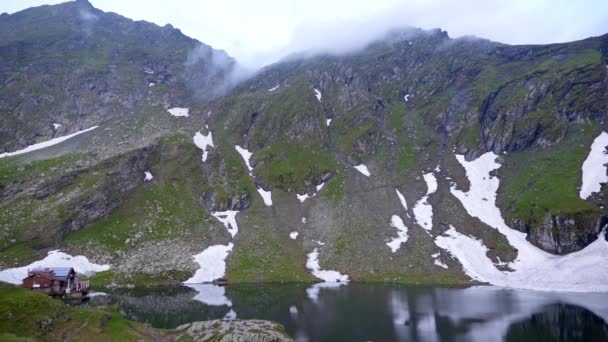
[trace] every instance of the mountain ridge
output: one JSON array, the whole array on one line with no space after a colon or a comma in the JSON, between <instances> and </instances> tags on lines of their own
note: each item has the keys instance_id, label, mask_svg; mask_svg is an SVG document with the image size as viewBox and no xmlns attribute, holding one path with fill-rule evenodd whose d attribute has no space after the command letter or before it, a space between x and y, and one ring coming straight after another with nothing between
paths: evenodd
<instances>
[{"instance_id":1,"label":"mountain ridge","mask_svg":"<svg viewBox=\"0 0 608 342\"><path fill-rule=\"evenodd\" d=\"M75 85L94 85L101 96L81 101L80 106L97 111L81 110L75 118L51 113L74 99L54 98L48 112L41 112L44 124L38 125L27 99L11 96L25 89L36 90L36 82L15 82L0 97L3 137L0 148L10 151L53 136L99 124L96 130L47 149L0 160L2 264L6 267L27 263L56 248L86 255L96 262L113 263L112 277L120 282L139 277L159 277L166 272L172 281L186 281L198 267L191 257L212 246L234 244L226 260L226 275L230 281L313 281L307 260L315 250L321 269L337 269L355 281L458 284L472 283L460 260L435 242L456 227L457 231L481 240L487 248L487 255L497 267L517 260L517 251L501 232L468 212L452 190L469 191L472 182L457 155L470 162L492 151L503 165L491 174L500 179L496 203L509 226L526 234L530 243L553 254L576 253L596 240L607 220L605 187L586 201L578 197L582 165L594 138L606 127L605 117L608 110L608 34L570 43L514 47L481 39L452 39L442 30L414 34L396 33L403 38L371 43L361 50L343 55L320 55L271 64L237 85L229 82L237 62L218 51L221 64L216 70L215 51L205 45L192 70L187 63L200 45L167 26L153 29L150 34L168 31L184 42L179 54L173 55L175 40L158 40L160 52L131 56L126 52L148 51L149 45L139 42L135 51L117 39L115 56L100 62L93 81L82 81L78 73L65 73L68 80L76 75ZM395 215L401 220L408 238L394 253L386 244L395 237ZM216 213L234 211L239 232L233 237ZM137 94L110 112L103 98ZM138 80L132 85L105 88L98 84L120 79ZM103 43L107 33L94 27L87 39ZM431 207L430 229L422 224L419 209ZM175 117L166 111L172 107L188 108L188 116ZM137 22L125 21L133 31L130 41L140 36ZM6 120L16 113L28 120L27 124ZM209 140L203 148L194 142L196 133ZM9 52L13 43L0 39L0 50ZM53 123L60 119L66 130L51 132ZM90 68L86 59L73 64L78 68ZM107 72L115 59L120 73ZM6 70L0 74L2 85L9 81ZM431 191L430 175L436 180L436 191ZM31 79L28 69L20 69L26 80ZM243 150L252 154L245 164ZM75 67L57 62L66 71ZM115 17L95 14L111 22ZM189 87L189 80L203 88ZM270 206L261 193L272 198Z\"/></svg>"}]
</instances>

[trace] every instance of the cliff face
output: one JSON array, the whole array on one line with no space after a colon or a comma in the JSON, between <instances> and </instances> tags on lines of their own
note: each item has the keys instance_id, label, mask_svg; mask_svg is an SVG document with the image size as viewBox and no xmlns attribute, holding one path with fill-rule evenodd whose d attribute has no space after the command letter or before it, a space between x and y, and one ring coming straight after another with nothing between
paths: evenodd
<instances>
[{"instance_id":1,"label":"cliff face","mask_svg":"<svg viewBox=\"0 0 608 342\"><path fill-rule=\"evenodd\" d=\"M479 39L450 39L445 31L399 30L356 52L340 56L323 55L290 59L267 67L233 89L230 82L235 63L229 57L181 34L178 30L130 20L92 8L88 3L81 1L54 6L46 6L0 17L0 84L0 151L9 151L95 125L100 128L61 144L17 157L0 159L1 262L8 267L38 258L46 249L58 247L115 264L116 273L160 274L173 269L172 277L184 277L195 269L189 257L214 244L235 243L227 261L227 276L234 281L313 280L306 267L307 254L318 250L321 265L347 273L354 280L453 283L469 282L457 261L436 245L434 238L453 226L483 242L495 263L514 260L517 254L502 234L470 215L453 193L454 189L468 190L470 179L455 154L472 160L489 151L498 154L502 166L494 173L500 181L496 202L509 225L526 233L530 242L551 253L564 254L580 250L595 240L606 222L605 188L587 200L580 199L581 167L593 140L606 126L605 117L608 110L608 35L560 45L510 46ZM213 213L236 210L239 231L233 238ZM407 241L394 253L386 244L396 236L395 215L407 226ZM166 111L173 107L189 107L189 117L174 117ZM433 207L428 227L421 223L419 207ZM252 153L249 170L238 147ZM212 142L204 148L195 144L197 135ZM270 190L272 207L259 195ZM155 259L155 265L141 268L141 260ZM437 180L437 191L432 191L429 173ZM493 193L486 193L482 200L492 200ZM145 171L154 177L145 181Z\"/></svg>"}]
</instances>

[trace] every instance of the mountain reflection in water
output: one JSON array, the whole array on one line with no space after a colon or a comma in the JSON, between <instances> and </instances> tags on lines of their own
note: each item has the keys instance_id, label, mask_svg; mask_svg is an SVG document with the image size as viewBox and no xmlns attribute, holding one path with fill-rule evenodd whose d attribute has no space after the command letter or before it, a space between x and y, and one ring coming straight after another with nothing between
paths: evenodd
<instances>
[{"instance_id":1,"label":"mountain reflection in water","mask_svg":"<svg viewBox=\"0 0 608 342\"><path fill-rule=\"evenodd\" d=\"M249 319L254 318L271 320L281 323L296 341L546 341L608 341L608 294L543 292L480 286L465 288L418 287L379 284L293 284L238 284L222 287L208 284L190 285L186 287L172 287L117 289L108 291L109 295L91 298L91 305L115 304L130 319L148 323L157 328L174 328L187 322L223 318Z\"/></svg>"}]
</instances>

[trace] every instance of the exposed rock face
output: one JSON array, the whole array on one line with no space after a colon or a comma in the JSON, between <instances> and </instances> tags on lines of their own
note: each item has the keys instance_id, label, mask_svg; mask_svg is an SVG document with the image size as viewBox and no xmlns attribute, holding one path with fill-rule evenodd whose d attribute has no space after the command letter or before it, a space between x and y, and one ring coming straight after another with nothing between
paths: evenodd
<instances>
[{"instance_id":1,"label":"exposed rock face","mask_svg":"<svg viewBox=\"0 0 608 342\"><path fill-rule=\"evenodd\" d=\"M284 331L281 325L273 322L261 320L214 320L208 321L194 322L177 327L177 331L184 331L196 342L216 341L227 342L285 342L294 341Z\"/></svg>"},{"instance_id":2,"label":"exposed rock face","mask_svg":"<svg viewBox=\"0 0 608 342\"><path fill-rule=\"evenodd\" d=\"M521 231L527 233L527 239L532 243L548 252L561 255L566 254L580 250L598 238L601 231L608 222L608 218L602 216L597 219L597 214L579 214L566 217L562 217L547 213L541 223L532 228L522 223L521 220L514 220L512 226Z\"/></svg>"}]
</instances>

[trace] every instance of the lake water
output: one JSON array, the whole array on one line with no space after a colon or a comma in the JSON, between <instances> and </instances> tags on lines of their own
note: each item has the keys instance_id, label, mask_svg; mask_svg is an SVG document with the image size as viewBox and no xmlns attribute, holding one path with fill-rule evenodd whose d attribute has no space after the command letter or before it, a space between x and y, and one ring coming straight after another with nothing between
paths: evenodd
<instances>
[{"instance_id":1,"label":"lake water","mask_svg":"<svg viewBox=\"0 0 608 342\"><path fill-rule=\"evenodd\" d=\"M128 319L148 323L157 328L173 328L188 322L221 318L258 319L272 320L281 323L296 341L540 341L608 341L608 294L586 294L528 291L483 286L464 288L419 287L376 284L353 284L338 286L331 284L296 284L237 284L224 287L212 285L197 285L177 287L114 289L105 296L96 296L89 301L92 305L115 304Z\"/></svg>"}]
</instances>

